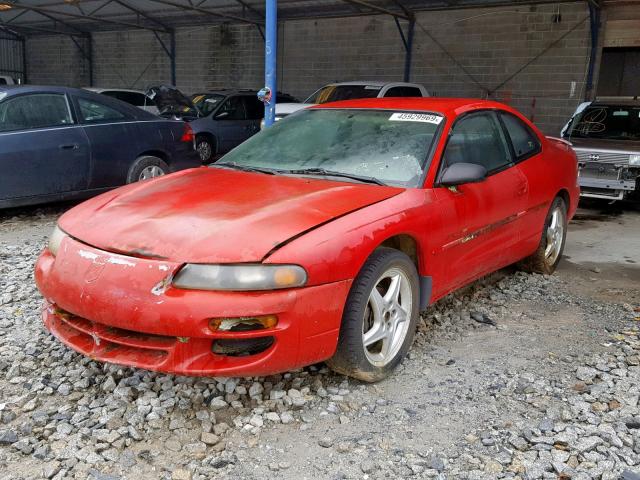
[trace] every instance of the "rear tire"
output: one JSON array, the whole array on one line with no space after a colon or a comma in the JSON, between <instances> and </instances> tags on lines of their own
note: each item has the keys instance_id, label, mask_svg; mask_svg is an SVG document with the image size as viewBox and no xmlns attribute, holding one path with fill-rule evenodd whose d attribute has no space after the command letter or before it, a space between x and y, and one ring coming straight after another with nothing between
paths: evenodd
<instances>
[{"instance_id":1,"label":"rear tire","mask_svg":"<svg viewBox=\"0 0 640 480\"><path fill-rule=\"evenodd\" d=\"M565 201L560 197L556 197L553 201L546 217L541 239L538 247L534 254L521 261L519 265L523 270L535 273L549 275L553 274L562 256L566 240L567 226L567 207Z\"/></svg>"},{"instance_id":2,"label":"rear tire","mask_svg":"<svg viewBox=\"0 0 640 480\"><path fill-rule=\"evenodd\" d=\"M215 144L211 139L206 136L202 135L196 135L196 150L198 153L203 164L211 162L214 156L215 152Z\"/></svg>"},{"instance_id":3,"label":"rear tire","mask_svg":"<svg viewBox=\"0 0 640 480\"><path fill-rule=\"evenodd\" d=\"M138 181L145 180L168 174L170 170L167 164L160 158L153 156L142 156L137 159L130 168L127 177L127 183L133 183Z\"/></svg>"},{"instance_id":4,"label":"rear tire","mask_svg":"<svg viewBox=\"0 0 640 480\"><path fill-rule=\"evenodd\" d=\"M393 371L406 355L413 341L419 312L419 280L415 266L409 257L402 252L389 248L378 248L368 259L355 279L348 296L344 309L337 349L332 358L327 361L328 366L337 372L368 382L374 382L384 379Z\"/></svg>"}]
</instances>

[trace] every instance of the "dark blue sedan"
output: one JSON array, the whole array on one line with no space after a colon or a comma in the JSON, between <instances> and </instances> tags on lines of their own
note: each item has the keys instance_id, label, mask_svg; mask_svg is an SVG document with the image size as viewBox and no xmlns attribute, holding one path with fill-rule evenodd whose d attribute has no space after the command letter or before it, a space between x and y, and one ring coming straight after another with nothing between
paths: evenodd
<instances>
[{"instance_id":1,"label":"dark blue sedan","mask_svg":"<svg viewBox=\"0 0 640 480\"><path fill-rule=\"evenodd\" d=\"M194 146L194 134L190 126L185 122L161 118L118 100L83 90L59 87L15 86L1 86L0 91L0 208L87 197L121 185L200 165L200 160Z\"/></svg>"}]
</instances>

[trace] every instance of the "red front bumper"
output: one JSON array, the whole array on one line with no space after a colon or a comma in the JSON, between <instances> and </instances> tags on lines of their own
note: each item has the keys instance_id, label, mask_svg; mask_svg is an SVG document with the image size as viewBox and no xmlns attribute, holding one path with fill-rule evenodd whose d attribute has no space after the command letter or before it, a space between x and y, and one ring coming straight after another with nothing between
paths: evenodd
<instances>
[{"instance_id":1,"label":"red front bumper","mask_svg":"<svg viewBox=\"0 0 640 480\"><path fill-rule=\"evenodd\" d=\"M66 345L97 360L177 374L211 376L252 376L273 374L328 359L335 351L343 308L351 282L347 281L296 289L265 292L218 292L181 290L165 285L181 264L157 260L144 259L109 253L65 237L56 258L45 249L36 264L35 277L39 288L46 300L43 316L46 327ZM209 329L209 319L273 315L278 317L278 325L269 329L240 332L214 332ZM273 337L274 343L263 352L243 357L214 354L211 349L215 340L266 337Z\"/></svg>"}]
</instances>

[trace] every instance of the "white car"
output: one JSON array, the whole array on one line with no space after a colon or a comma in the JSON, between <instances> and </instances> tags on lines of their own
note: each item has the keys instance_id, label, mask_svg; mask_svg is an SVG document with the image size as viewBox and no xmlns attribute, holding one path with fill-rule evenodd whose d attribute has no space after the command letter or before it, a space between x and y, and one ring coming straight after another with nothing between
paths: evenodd
<instances>
[{"instance_id":1,"label":"white car","mask_svg":"<svg viewBox=\"0 0 640 480\"><path fill-rule=\"evenodd\" d=\"M158 114L158 109L153 101L146 96L144 92L138 90L113 88L101 88L85 87L85 90L87 90L114 98L135 106L154 114Z\"/></svg>"},{"instance_id":2,"label":"white car","mask_svg":"<svg viewBox=\"0 0 640 480\"><path fill-rule=\"evenodd\" d=\"M371 82L361 81L334 83L323 86L312 94L303 103L279 103L276 105L275 120L277 121L292 113L312 105L344 100L367 98L400 97L428 97L429 93L423 85L411 83L399 82L383 82L375 81Z\"/></svg>"},{"instance_id":3,"label":"white car","mask_svg":"<svg viewBox=\"0 0 640 480\"><path fill-rule=\"evenodd\" d=\"M14 85L18 83L13 77L5 75L0 75L0 85Z\"/></svg>"}]
</instances>

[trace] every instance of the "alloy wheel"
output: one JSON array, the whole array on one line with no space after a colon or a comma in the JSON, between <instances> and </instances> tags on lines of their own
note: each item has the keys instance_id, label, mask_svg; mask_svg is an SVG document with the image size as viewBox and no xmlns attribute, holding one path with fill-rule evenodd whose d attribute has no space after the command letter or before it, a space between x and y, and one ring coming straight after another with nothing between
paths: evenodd
<instances>
[{"instance_id":1,"label":"alloy wheel","mask_svg":"<svg viewBox=\"0 0 640 480\"><path fill-rule=\"evenodd\" d=\"M139 180L145 180L157 177L162 176L166 173L159 167L154 165L151 165L144 168L140 173Z\"/></svg>"},{"instance_id":2,"label":"alloy wheel","mask_svg":"<svg viewBox=\"0 0 640 480\"><path fill-rule=\"evenodd\" d=\"M413 305L411 285L406 273L397 268L390 268L379 278L371 292L365 309L362 336L365 355L371 364L380 367L385 365L394 359L403 344L409 328Z\"/></svg>"},{"instance_id":3,"label":"alloy wheel","mask_svg":"<svg viewBox=\"0 0 640 480\"><path fill-rule=\"evenodd\" d=\"M204 140L199 142L198 141L196 148L202 162L207 161L211 158L212 152L212 148L209 142L208 142Z\"/></svg>"},{"instance_id":4,"label":"alloy wheel","mask_svg":"<svg viewBox=\"0 0 640 480\"><path fill-rule=\"evenodd\" d=\"M564 228L565 222L563 209L557 206L552 212L550 221L546 231L546 245L544 253L546 262L551 265L555 263L562 249L564 238Z\"/></svg>"}]
</instances>

